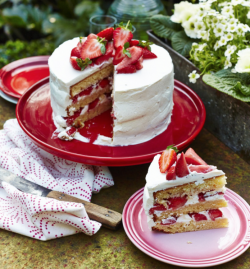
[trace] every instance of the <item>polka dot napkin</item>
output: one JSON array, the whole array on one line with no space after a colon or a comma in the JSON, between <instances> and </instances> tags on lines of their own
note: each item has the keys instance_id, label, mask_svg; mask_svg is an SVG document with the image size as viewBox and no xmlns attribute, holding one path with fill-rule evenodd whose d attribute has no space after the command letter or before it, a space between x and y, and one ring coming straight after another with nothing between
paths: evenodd
<instances>
[{"instance_id":1,"label":"polka dot napkin","mask_svg":"<svg viewBox=\"0 0 250 269\"><path fill-rule=\"evenodd\" d=\"M103 188L106 188L114 185L112 177L107 167L93 166L76 163L54 156L46 152L35 145L21 129L16 119L10 119L4 125L4 129L0 131L0 166L30 181L49 189L59 191L79 198L87 201L91 201L92 192L97 193ZM94 221L90 221L83 205L82 204L63 202L52 199L32 195L21 192L9 184L4 182L0 188L0 228L15 232L41 240L48 240L81 232L91 235L96 233L100 229L101 224Z\"/></svg>"}]
</instances>

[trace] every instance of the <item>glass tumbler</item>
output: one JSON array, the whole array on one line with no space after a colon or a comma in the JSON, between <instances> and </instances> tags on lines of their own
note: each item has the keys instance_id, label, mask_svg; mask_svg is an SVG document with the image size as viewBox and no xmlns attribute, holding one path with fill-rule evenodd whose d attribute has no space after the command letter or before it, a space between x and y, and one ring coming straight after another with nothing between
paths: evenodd
<instances>
[{"instance_id":1,"label":"glass tumbler","mask_svg":"<svg viewBox=\"0 0 250 269\"><path fill-rule=\"evenodd\" d=\"M91 17L89 21L90 25L90 33L92 33L96 34L103 30L104 29L109 27L113 27L117 22L117 19L115 17L108 15L96 15L92 17Z\"/></svg>"}]
</instances>

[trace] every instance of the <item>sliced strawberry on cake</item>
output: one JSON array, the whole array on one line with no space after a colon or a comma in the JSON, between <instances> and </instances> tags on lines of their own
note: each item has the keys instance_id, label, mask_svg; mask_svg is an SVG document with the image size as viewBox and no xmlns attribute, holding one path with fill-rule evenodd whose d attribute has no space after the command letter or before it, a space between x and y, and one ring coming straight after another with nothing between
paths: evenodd
<instances>
[{"instance_id":1,"label":"sliced strawberry on cake","mask_svg":"<svg viewBox=\"0 0 250 269\"><path fill-rule=\"evenodd\" d=\"M207 165L191 148L187 150L185 154L183 152L177 155L171 146L160 155L156 155L149 168L146 178L147 183L144 189L143 203L145 212L148 217L148 226L154 230L169 233L185 232L228 227L228 220L224 215L221 208L226 207L227 203L224 197L226 180L224 172L211 165Z\"/></svg>"},{"instance_id":2,"label":"sliced strawberry on cake","mask_svg":"<svg viewBox=\"0 0 250 269\"><path fill-rule=\"evenodd\" d=\"M130 41L133 37L132 30L132 26L130 22L128 22L125 27L123 24L124 23L120 23L118 28L115 29L113 33L113 37L114 45L115 49L116 49L121 46L124 46L125 43Z\"/></svg>"},{"instance_id":3,"label":"sliced strawberry on cake","mask_svg":"<svg viewBox=\"0 0 250 269\"><path fill-rule=\"evenodd\" d=\"M111 41L113 37L113 33L114 29L113 27L108 27L110 28L107 28L98 33L97 36L102 37L100 38L104 38L108 41Z\"/></svg>"}]
</instances>

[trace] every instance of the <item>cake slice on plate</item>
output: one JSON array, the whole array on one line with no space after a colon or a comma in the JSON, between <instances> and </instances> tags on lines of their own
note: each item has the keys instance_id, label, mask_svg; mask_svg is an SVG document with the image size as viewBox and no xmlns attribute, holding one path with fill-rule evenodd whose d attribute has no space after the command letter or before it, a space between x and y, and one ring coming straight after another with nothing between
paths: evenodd
<instances>
[{"instance_id":1,"label":"cake slice on plate","mask_svg":"<svg viewBox=\"0 0 250 269\"><path fill-rule=\"evenodd\" d=\"M155 156L153 161L150 166L146 178L147 183L144 190L143 203L149 227L153 230L162 231L168 233L177 233L228 227L228 220L223 214L220 208L227 207L227 202L224 198L226 179L224 172L211 165L209 165L197 155L193 149L189 148L186 153L176 154L176 148L170 146L161 154Z\"/></svg>"}]
</instances>

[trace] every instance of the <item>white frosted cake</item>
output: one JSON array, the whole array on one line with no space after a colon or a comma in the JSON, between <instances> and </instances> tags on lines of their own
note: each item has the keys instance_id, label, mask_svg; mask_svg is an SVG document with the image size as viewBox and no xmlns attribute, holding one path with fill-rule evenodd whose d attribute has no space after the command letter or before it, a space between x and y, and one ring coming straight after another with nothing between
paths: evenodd
<instances>
[{"instance_id":1,"label":"white frosted cake","mask_svg":"<svg viewBox=\"0 0 250 269\"><path fill-rule=\"evenodd\" d=\"M77 130L84 127L84 122L112 108L113 126L113 137L105 137L100 135L94 143L108 145L126 145L142 143L153 138L166 130L171 120L173 105L173 99L174 77L172 61L167 51L161 47L144 42L139 42L151 49L152 58L148 57L143 58L146 48L140 47L136 40L128 40L130 47L118 44L122 40L116 38L121 28L117 28L113 33L112 38L104 39L106 50L105 54L94 58L88 58L89 62L86 66L81 57L85 57L92 53L87 54L86 43L91 43L90 48L94 46L91 42L97 43L101 47L103 40L92 34L79 42L79 37L65 42L56 49L49 59L50 77L51 104L53 111L53 118L61 139L68 140L75 138L84 141L88 141L78 134ZM117 60L119 49L123 49L124 54L122 60ZM79 48L79 56L73 56L72 51ZM77 70L73 68L74 64L78 64L82 70ZM132 62L136 57L140 57L136 61ZM116 59L119 63L114 65ZM129 52L132 57L127 57Z\"/></svg>"},{"instance_id":2,"label":"white frosted cake","mask_svg":"<svg viewBox=\"0 0 250 269\"><path fill-rule=\"evenodd\" d=\"M207 165L191 148L185 153L177 155L171 147L161 154L155 156L149 168L146 178L146 185L144 190L143 203L144 209L147 216L147 220L149 227L153 230L162 231L168 233L173 233L193 231L220 228L228 227L228 221L220 209L227 206L227 202L224 198L226 179L224 172L217 169L215 166Z\"/></svg>"}]
</instances>

